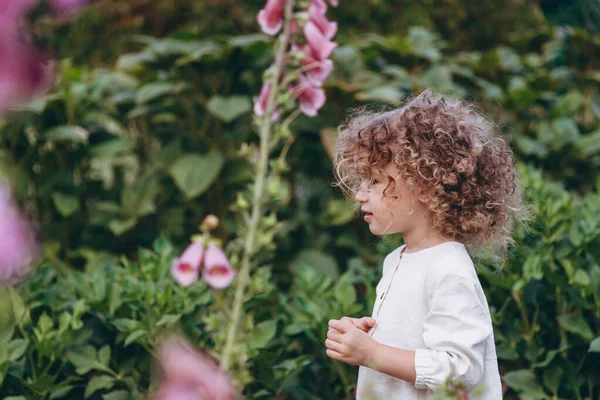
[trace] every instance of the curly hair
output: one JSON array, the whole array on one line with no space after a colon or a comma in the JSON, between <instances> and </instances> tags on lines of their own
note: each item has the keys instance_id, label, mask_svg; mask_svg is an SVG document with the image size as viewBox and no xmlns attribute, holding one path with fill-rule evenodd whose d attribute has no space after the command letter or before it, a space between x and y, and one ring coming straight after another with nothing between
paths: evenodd
<instances>
[{"instance_id":1,"label":"curly hair","mask_svg":"<svg viewBox=\"0 0 600 400\"><path fill-rule=\"evenodd\" d=\"M356 193L361 182L365 180L370 181L374 173L386 176L389 182L384 192L384 197L394 197L395 179L382 170L392 162L397 168L400 176L412 191L429 200L425 205L429 212L433 226L443 237L479 248L506 249L511 240L511 232L515 222L526 218L527 213L524 207L514 157L506 141L494 134L494 125L476 110L474 106L463 101L445 96L428 89L406 102L399 108L385 112L372 112L362 109L352 114L346 123L339 127L334 165L336 180L335 185L352 194Z\"/></svg>"}]
</instances>

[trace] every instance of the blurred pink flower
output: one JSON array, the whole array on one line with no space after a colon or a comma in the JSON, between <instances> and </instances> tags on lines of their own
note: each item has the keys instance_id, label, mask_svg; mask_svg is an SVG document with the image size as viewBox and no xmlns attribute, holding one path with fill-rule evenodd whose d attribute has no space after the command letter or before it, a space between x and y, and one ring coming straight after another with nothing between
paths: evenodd
<instances>
[{"instance_id":1,"label":"blurred pink flower","mask_svg":"<svg viewBox=\"0 0 600 400\"><path fill-rule=\"evenodd\" d=\"M318 5L311 4L308 9L309 17L310 19L325 37L325 38L330 39L336 34L337 30L337 23L328 21L324 13Z\"/></svg>"},{"instance_id":2,"label":"blurred pink flower","mask_svg":"<svg viewBox=\"0 0 600 400\"><path fill-rule=\"evenodd\" d=\"M164 397L157 397L162 400L173 400L194 399L198 398L216 400L233 400L236 396L236 390L232 379L224 372L218 366L212 358L193 349L190 344L181 338L172 336L160 344L158 350L158 357L163 373L161 385L158 394Z\"/></svg>"},{"instance_id":3,"label":"blurred pink flower","mask_svg":"<svg viewBox=\"0 0 600 400\"><path fill-rule=\"evenodd\" d=\"M222 249L211 243L206 251L203 275L204 280L211 286L219 289L224 288L230 285L236 276L236 272L231 265Z\"/></svg>"},{"instance_id":4,"label":"blurred pink flower","mask_svg":"<svg viewBox=\"0 0 600 400\"><path fill-rule=\"evenodd\" d=\"M261 10L258 14L257 19L260 25L263 32L269 35L273 36L281 29L283 22L285 0L267 0L265 8Z\"/></svg>"},{"instance_id":5,"label":"blurred pink flower","mask_svg":"<svg viewBox=\"0 0 600 400\"><path fill-rule=\"evenodd\" d=\"M308 10L314 9L318 12L324 15L327 10L327 5L325 1L323 0L310 0L310 2Z\"/></svg>"},{"instance_id":6,"label":"blurred pink flower","mask_svg":"<svg viewBox=\"0 0 600 400\"><path fill-rule=\"evenodd\" d=\"M0 26L0 114L10 105L16 105L31 98L34 95L42 93L50 87L52 82L53 63L49 62L44 63L41 58L32 48L21 42L16 33L6 27Z\"/></svg>"},{"instance_id":7,"label":"blurred pink flower","mask_svg":"<svg viewBox=\"0 0 600 400\"><path fill-rule=\"evenodd\" d=\"M313 21L309 19L305 24L303 30L309 47L314 58L320 60L326 60L337 46L337 43L330 41Z\"/></svg>"},{"instance_id":8,"label":"blurred pink flower","mask_svg":"<svg viewBox=\"0 0 600 400\"><path fill-rule=\"evenodd\" d=\"M0 3L0 26L6 27L9 24L14 26L18 23L21 18L25 16L28 12L39 0L2 0Z\"/></svg>"},{"instance_id":9,"label":"blurred pink flower","mask_svg":"<svg viewBox=\"0 0 600 400\"><path fill-rule=\"evenodd\" d=\"M200 266L202 262L205 250L204 249L204 243L200 239L190 244L180 257L175 260L174 261L171 268L171 272L174 278L183 286L188 286L195 282L198 279L199 275Z\"/></svg>"},{"instance_id":10,"label":"blurred pink flower","mask_svg":"<svg viewBox=\"0 0 600 400\"><path fill-rule=\"evenodd\" d=\"M268 98L270 94L272 85L264 83L261 89L259 96L254 105L254 113L260 116L264 115L267 105ZM279 116L279 111L275 109L272 113L271 118L272 120L276 120Z\"/></svg>"},{"instance_id":11,"label":"blurred pink flower","mask_svg":"<svg viewBox=\"0 0 600 400\"><path fill-rule=\"evenodd\" d=\"M34 232L20 211L15 207L12 197L10 188L6 182L0 182L0 284L9 284L16 283L28 273L37 253L37 243Z\"/></svg>"},{"instance_id":12,"label":"blurred pink flower","mask_svg":"<svg viewBox=\"0 0 600 400\"><path fill-rule=\"evenodd\" d=\"M86 4L89 0L48 0L51 6L55 12L62 15L69 16L73 14Z\"/></svg>"},{"instance_id":13,"label":"blurred pink flower","mask_svg":"<svg viewBox=\"0 0 600 400\"><path fill-rule=\"evenodd\" d=\"M333 7L337 7L339 4L338 0L329 0L329 2Z\"/></svg>"},{"instance_id":14,"label":"blurred pink flower","mask_svg":"<svg viewBox=\"0 0 600 400\"><path fill-rule=\"evenodd\" d=\"M152 395L152 400L202 400L197 393L189 389L184 386L171 385L167 384L160 388L158 392L153 396Z\"/></svg>"},{"instance_id":15,"label":"blurred pink flower","mask_svg":"<svg viewBox=\"0 0 600 400\"><path fill-rule=\"evenodd\" d=\"M306 115L312 117L316 116L318 110L324 105L326 98L324 90L320 88L313 87L305 76L301 74L299 77L298 85L293 88L300 106L300 110Z\"/></svg>"}]
</instances>

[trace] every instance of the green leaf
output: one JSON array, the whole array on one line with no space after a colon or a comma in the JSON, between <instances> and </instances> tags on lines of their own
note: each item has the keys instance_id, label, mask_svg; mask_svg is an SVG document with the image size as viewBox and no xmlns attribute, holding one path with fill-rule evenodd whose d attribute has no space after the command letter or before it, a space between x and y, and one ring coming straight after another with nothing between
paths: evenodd
<instances>
[{"instance_id":1,"label":"green leaf","mask_svg":"<svg viewBox=\"0 0 600 400\"><path fill-rule=\"evenodd\" d=\"M66 385L62 386L58 386L54 388L51 390L49 399L51 400L56 399L63 399L68 398L67 395L69 392L73 390L76 386L72 385Z\"/></svg>"},{"instance_id":2,"label":"green leaf","mask_svg":"<svg viewBox=\"0 0 600 400\"><path fill-rule=\"evenodd\" d=\"M108 227L115 236L119 236L134 227L137 223L137 218L131 218L123 220L117 219L112 220L108 223Z\"/></svg>"},{"instance_id":3,"label":"green leaf","mask_svg":"<svg viewBox=\"0 0 600 400\"><path fill-rule=\"evenodd\" d=\"M596 337L590 344L590 346L588 352L600 352L600 337Z\"/></svg>"},{"instance_id":4,"label":"green leaf","mask_svg":"<svg viewBox=\"0 0 600 400\"><path fill-rule=\"evenodd\" d=\"M411 48L412 53L428 60L433 63L438 62L441 58L441 54L440 49L444 43L439 39L439 35L423 27L417 26L409 27L409 31L407 41Z\"/></svg>"},{"instance_id":5,"label":"green leaf","mask_svg":"<svg viewBox=\"0 0 600 400\"><path fill-rule=\"evenodd\" d=\"M355 94L356 99L362 101L379 101L388 103L393 104L399 103L404 97L401 91L397 87L391 86L383 86L381 87L369 88L369 89L361 91Z\"/></svg>"},{"instance_id":6,"label":"green leaf","mask_svg":"<svg viewBox=\"0 0 600 400\"><path fill-rule=\"evenodd\" d=\"M88 384L85 391L84 395L85 399L89 397L97 391L103 389L109 389L114 385L115 381L113 377L106 375L100 375L102 376L97 376L91 379Z\"/></svg>"},{"instance_id":7,"label":"green leaf","mask_svg":"<svg viewBox=\"0 0 600 400\"><path fill-rule=\"evenodd\" d=\"M147 84L143 86L137 91L136 96L136 104L141 105L147 103L151 101L167 95L176 94L185 88L185 85L181 83L165 82L153 82Z\"/></svg>"},{"instance_id":8,"label":"green leaf","mask_svg":"<svg viewBox=\"0 0 600 400\"><path fill-rule=\"evenodd\" d=\"M220 153L212 151L206 155L194 154L187 154L178 159L172 166L169 171L177 186L188 199L192 199L203 193L212 184L219 174L224 162L223 156Z\"/></svg>"},{"instance_id":9,"label":"green leaf","mask_svg":"<svg viewBox=\"0 0 600 400\"><path fill-rule=\"evenodd\" d=\"M88 140L90 133L85 129L79 126L72 126L62 125L53 128L45 133L44 136L46 140L55 142L58 141L85 142Z\"/></svg>"},{"instance_id":10,"label":"green leaf","mask_svg":"<svg viewBox=\"0 0 600 400\"><path fill-rule=\"evenodd\" d=\"M130 344L135 341L139 338L148 334L149 333L145 330L143 329L139 329L134 331L128 335L124 342L124 346L126 347Z\"/></svg>"},{"instance_id":11,"label":"green leaf","mask_svg":"<svg viewBox=\"0 0 600 400\"><path fill-rule=\"evenodd\" d=\"M54 324L51 318L45 313L43 313L38 321L38 326L40 330L42 333L46 333L50 331L53 328Z\"/></svg>"},{"instance_id":12,"label":"green leaf","mask_svg":"<svg viewBox=\"0 0 600 400\"><path fill-rule=\"evenodd\" d=\"M269 320L260 323L255 326L248 343L251 348L256 349L264 348L268 343L275 335L277 330L277 320Z\"/></svg>"},{"instance_id":13,"label":"green leaf","mask_svg":"<svg viewBox=\"0 0 600 400\"><path fill-rule=\"evenodd\" d=\"M336 298L341 305L346 308L352 306L356 301L356 293L353 284L352 279L352 275L345 273L337 281L334 287L334 293Z\"/></svg>"},{"instance_id":14,"label":"green leaf","mask_svg":"<svg viewBox=\"0 0 600 400\"><path fill-rule=\"evenodd\" d=\"M20 323L25 314L27 310L24 303L22 298L19 294L17 290L13 288L9 288L10 297L12 304L14 316L16 321Z\"/></svg>"},{"instance_id":15,"label":"green leaf","mask_svg":"<svg viewBox=\"0 0 600 400\"><path fill-rule=\"evenodd\" d=\"M545 367L543 373L543 381L545 386L557 397L559 387L562 381L561 379L564 375L564 371L557 364L553 364L548 367Z\"/></svg>"},{"instance_id":16,"label":"green leaf","mask_svg":"<svg viewBox=\"0 0 600 400\"><path fill-rule=\"evenodd\" d=\"M582 316L578 315L568 314L563 314L558 317L559 324L565 331L573 333L578 335L586 339L591 341L594 337L594 336L589 326Z\"/></svg>"},{"instance_id":17,"label":"green leaf","mask_svg":"<svg viewBox=\"0 0 600 400\"><path fill-rule=\"evenodd\" d=\"M119 138L106 141L102 143L91 146L88 151L90 156L95 157L103 157L112 156L120 153L131 152L136 146L136 142L126 139L121 139Z\"/></svg>"},{"instance_id":18,"label":"green leaf","mask_svg":"<svg viewBox=\"0 0 600 400\"><path fill-rule=\"evenodd\" d=\"M538 399L543 399L547 397L541 386L532 372L528 370L519 370L515 371L512 371L504 375L503 379L508 386L519 392L526 394L528 397Z\"/></svg>"},{"instance_id":19,"label":"green leaf","mask_svg":"<svg viewBox=\"0 0 600 400\"><path fill-rule=\"evenodd\" d=\"M9 357L9 361L14 362L16 361L24 355L30 342L28 339L14 339L9 343L8 347Z\"/></svg>"},{"instance_id":20,"label":"green leaf","mask_svg":"<svg viewBox=\"0 0 600 400\"><path fill-rule=\"evenodd\" d=\"M346 224L356 217L356 209L354 205L348 201L341 199L329 199L326 207L323 213L317 217L316 222L320 225L326 227L346 225Z\"/></svg>"},{"instance_id":21,"label":"green leaf","mask_svg":"<svg viewBox=\"0 0 600 400\"><path fill-rule=\"evenodd\" d=\"M124 390L117 390L102 396L103 400L129 400L129 392Z\"/></svg>"},{"instance_id":22,"label":"green leaf","mask_svg":"<svg viewBox=\"0 0 600 400\"><path fill-rule=\"evenodd\" d=\"M119 319L114 319L113 324L119 331L124 332L131 332L135 330L140 326L140 322L136 320L130 319L123 318Z\"/></svg>"},{"instance_id":23,"label":"green leaf","mask_svg":"<svg viewBox=\"0 0 600 400\"><path fill-rule=\"evenodd\" d=\"M72 350L67 351L67 356L69 360L76 368L76 372L80 375L87 374L91 370L95 370L107 372L112 372L108 367L100 362L97 358L97 354L95 349L91 346L87 346L83 348L76 351Z\"/></svg>"},{"instance_id":24,"label":"green leaf","mask_svg":"<svg viewBox=\"0 0 600 400\"><path fill-rule=\"evenodd\" d=\"M104 345L98 352L98 360L103 364L107 366L108 366L110 361L111 349L109 345Z\"/></svg>"},{"instance_id":25,"label":"green leaf","mask_svg":"<svg viewBox=\"0 0 600 400\"><path fill-rule=\"evenodd\" d=\"M58 192L52 193L53 202L55 206L59 213L65 217L69 216L76 212L79 208L79 202L78 197Z\"/></svg>"},{"instance_id":26,"label":"green leaf","mask_svg":"<svg viewBox=\"0 0 600 400\"><path fill-rule=\"evenodd\" d=\"M331 255L322 251L315 249L306 249L299 252L292 262L292 269L298 269L304 266L311 268L319 277L326 278L336 278L339 274L337 263Z\"/></svg>"},{"instance_id":27,"label":"green leaf","mask_svg":"<svg viewBox=\"0 0 600 400\"><path fill-rule=\"evenodd\" d=\"M576 143L577 148L584 158L590 157L596 155L600 153L600 130L586 134L581 137Z\"/></svg>"},{"instance_id":28,"label":"green leaf","mask_svg":"<svg viewBox=\"0 0 600 400\"><path fill-rule=\"evenodd\" d=\"M420 78L420 82L423 86L428 87L436 88L438 91L447 93L452 91L454 88L454 84L451 72L447 66L438 65L434 65L427 70Z\"/></svg>"},{"instance_id":29,"label":"green leaf","mask_svg":"<svg viewBox=\"0 0 600 400\"><path fill-rule=\"evenodd\" d=\"M248 112L251 108L252 104L250 98L247 96L242 96L238 95L229 97L225 97L217 95L210 98L207 105L207 109L214 115L221 120L228 123Z\"/></svg>"},{"instance_id":30,"label":"green leaf","mask_svg":"<svg viewBox=\"0 0 600 400\"><path fill-rule=\"evenodd\" d=\"M584 99L582 95L579 91L573 90L568 93L560 98L554 105L552 111L554 115L563 115L570 116L576 113L583 103Z\"/></svg>"},{"instance_id":31,"label":"green leaf","mask_svg":"<svg viewBox=\"0 0 600 400\"><path fill-rule=\"evenodd\" d=\"M141 217L156 212L156 206L154 201L159 192L160 187L157 179L155 175L151 173L148 173L138 180L132 186L125 188L121 194L121 202L124 214L130 217Z\"/></svg>"},{"instance_id":32,"label":"green leaf","mask_svg":"<svg viewBox=\"0 0 600 400\"><path fill-rule=\"evenodd\" d=\"M166 315L161 318L157 323L156 325L159 326L167 325L168 326L172 325L178 321L181 317L181 315L180 314L176 315L174 314L170 314L172 315Z\"/></svg>"}]
</instances>

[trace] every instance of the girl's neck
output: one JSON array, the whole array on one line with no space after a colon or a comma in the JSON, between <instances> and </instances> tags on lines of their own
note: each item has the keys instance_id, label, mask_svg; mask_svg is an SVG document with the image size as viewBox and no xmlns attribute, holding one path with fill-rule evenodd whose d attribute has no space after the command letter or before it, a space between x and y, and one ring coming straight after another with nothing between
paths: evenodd
<instances>
[{"instance_id":1,"label":"girl's neck","mask_svg":"<svg viewBox=\"0 0 600 400\"><path fill-rule=\"evenodd\" d=\"M403 233L403 238L406 245L405 253L411 253L416 252L449 241L449 240L445 238L425 224Z\"/></svg>"}]
</instances>

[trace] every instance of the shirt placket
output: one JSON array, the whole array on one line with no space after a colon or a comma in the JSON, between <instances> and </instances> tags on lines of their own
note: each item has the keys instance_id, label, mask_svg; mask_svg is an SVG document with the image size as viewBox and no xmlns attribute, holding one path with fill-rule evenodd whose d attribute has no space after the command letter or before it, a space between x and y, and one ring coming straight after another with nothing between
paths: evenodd
<instances>
[{"instance_id":1,"label":"shirt placket","mask_svg":"<svg viewBox=\"0 0 600 400\"><path fill-rule=\"evenodd\" d=\"M386 289L381 296L377 310L375 314L375 319L376 323L369 331L369 335L372 336L376 328L379 324L379 314L388 294L394 278L397 271L400 265L402 258L403 253L405 249L400 252L398 262L397 260L396 266L389 281Z\"/></svg>"}]
</instances>

